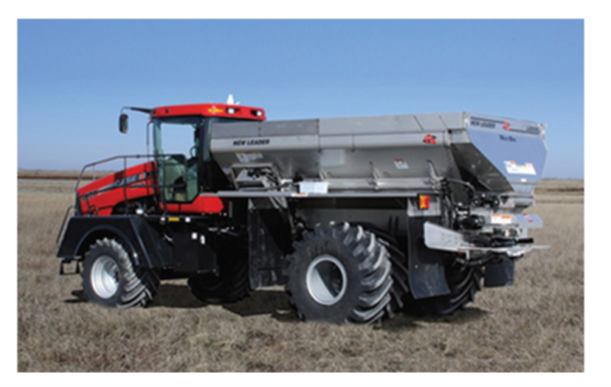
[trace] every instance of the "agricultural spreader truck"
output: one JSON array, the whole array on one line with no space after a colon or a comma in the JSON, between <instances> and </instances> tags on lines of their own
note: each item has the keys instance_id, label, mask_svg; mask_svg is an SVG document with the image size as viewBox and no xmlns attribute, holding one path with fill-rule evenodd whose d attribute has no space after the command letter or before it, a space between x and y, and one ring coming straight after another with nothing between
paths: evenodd
<instances>
[{"instance_id":1,"label":"agricultural spreader truck","mask_svg":"<svg viewBox=\"0 0 611 387\"><path fill-rule=\"evenodd\" d=\"M145 306L153 301L161 279L186 278L192 294L205 303L227 303L241 300L260 287L284 286L299 319L370 324L401 312L432 316L447 315L465 307L482 288L512 285L515 262L536 247L527 230L543 226L538 216L523 212L533 204L533 190L540 179L546 156L544 124L468 113L419 114L356 118L267 121L263 108L213 103L159 107L150 109L125 107L120 117L120 131L127 132L127 110L148 113L147 135L152 132L153 151L145 155L118 156L85 166L82 172L113 160L122 160L124 168L85 185L77 182L75 202L69 222L62 224L58 254L61 273L69 263L82 275L85 296L89 301L113 307ZM164 146L172 142L179 132L188 137L180 153L164 152Z\"/></svg>"}]
</instances>

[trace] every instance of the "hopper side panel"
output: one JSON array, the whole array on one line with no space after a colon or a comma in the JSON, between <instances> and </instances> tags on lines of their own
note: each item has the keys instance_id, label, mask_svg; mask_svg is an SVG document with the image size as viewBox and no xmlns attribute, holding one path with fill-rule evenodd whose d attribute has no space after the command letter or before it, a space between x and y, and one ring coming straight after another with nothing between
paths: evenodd
<instances>
[{"instance_id":1,"label":"hopper side panel","mask_svg":"<svg viewBox=\"0 0 611 387\"><path fill-rule=\"evenodd\" d=\"M547 148L544 140L543 125L527 121L494 118L487 116L472 116L467 130L468 136L468 141L452 146L458 165L475 177L484 185L497 192L510 191L520 194L532 194L537 183L541 179L547 153Z\"/></svg>"}]
</instances>

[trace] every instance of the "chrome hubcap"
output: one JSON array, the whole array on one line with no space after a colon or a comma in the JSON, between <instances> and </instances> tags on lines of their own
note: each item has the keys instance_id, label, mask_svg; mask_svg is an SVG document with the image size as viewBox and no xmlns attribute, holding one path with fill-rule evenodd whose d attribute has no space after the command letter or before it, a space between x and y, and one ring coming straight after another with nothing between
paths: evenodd
<instances>
[{"instance_id":1,"label":"chrome hubcap","mask_svg":"<svg viewBox=\"0 0 611 387\"><path fill-rule=\"evenodd\" d=\"M313 260L309 265L306 276L306 285L309 293L316 302L323 305L332 305L338 302L345 295L347 284L347 276L346 271L342 263L335 257L328 255L321 255Z\"/></svg>"},{"instance_id":2,"label":"chrome hubcap","mask_svg":"<svg viewBox=\"0 0 611 387\"><path fill-rule=\"evenodd\" d=\"M107 256L101 256L94 262L91 272L91 284L96 294L102 298L109 298L117 292L119 286L120 274L119 267L113 259Z\"/></svg>"}]
</instances>

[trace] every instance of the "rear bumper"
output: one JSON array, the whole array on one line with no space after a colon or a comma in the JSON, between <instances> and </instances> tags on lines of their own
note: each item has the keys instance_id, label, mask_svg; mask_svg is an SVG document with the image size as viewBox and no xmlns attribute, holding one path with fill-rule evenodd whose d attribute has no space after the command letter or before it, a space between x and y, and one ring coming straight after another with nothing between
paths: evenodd
<instances>
[{"instance_id":1,"label":"rear bumper","mask_svg":"<svg viewBox=\"0 0 611 387\"><path fill-rule=\"evenodd\" d=\"M509 257L517 257L536 249L550 248L545 246L534 245L530 243L518 243L514 245L497 247L493 246L479 246L467 241L464 234L427 221L424 225L424 241L426 246L430 249L460 253L464 253L468 260L475 252L478 256L487 253L505 254ZM530 221L526 220L527 223L531 223L536 227L540 225L530 216ZM540 223L540 220L537 216L536 220ZM519 215L521 218L525 215Z\"/></svg>"}]
</instances>

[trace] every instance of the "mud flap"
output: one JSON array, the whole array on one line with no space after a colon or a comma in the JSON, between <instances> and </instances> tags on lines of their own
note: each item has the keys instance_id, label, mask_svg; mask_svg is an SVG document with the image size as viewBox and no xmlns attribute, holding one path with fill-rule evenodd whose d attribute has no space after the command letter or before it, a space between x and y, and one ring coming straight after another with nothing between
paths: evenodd
<instances>
[{"instance_id":1,"label":"mud flap","mask_svg":"<svg viewBox=\"0 0 611 387\"><path fill-rule=\"evenodd\" d=\"M501 287L513 285L514 279L514 261L507 259L503 259L500 263L490 264L485 266L485 270L484 287Z\"/></svg>"},{"instance_id":2,"label":"mud flap","mask_svg":"<svg viewBox=\"0 0 611 387\"><path fill-rule=\"evenodd\" d=\"M409 285L414 299L418 299L446 295L450 293L450 290L447 284L443 265L435 263L426 263L424 262L414 263L414 259L410 259L409 278Z\"/></svg>"},{"instance_id":3,"label":"mud flap","mask_svg":"<svg viewBox=\"0 0 611 387\"><path fill-rule=\"evenodd\" d=\"M408 223L408 258L409 284L411 292L414 298L418 299L446 295L450 293L445 274L445 266L447 263L447 253L442 251L429 249L424 242L424 223L432 219L429 217L410 217Z\"/></svg>"}]
</instances>

